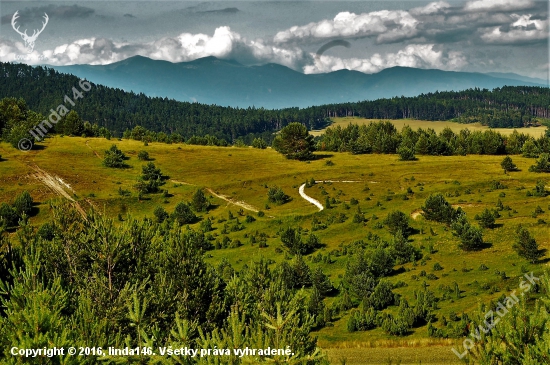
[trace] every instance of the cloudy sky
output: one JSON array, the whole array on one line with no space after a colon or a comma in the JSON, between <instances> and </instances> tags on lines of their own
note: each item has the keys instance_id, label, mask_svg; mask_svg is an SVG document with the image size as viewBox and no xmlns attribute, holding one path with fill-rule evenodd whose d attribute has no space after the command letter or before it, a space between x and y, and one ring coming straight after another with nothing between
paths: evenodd
<instances>
[{"instance_id":1,"label":"cloudy sky","mask_svg":"<svg viewBox=\"0 0 550 365\"><path fill-rule=\"evenodd\" d=\"M305 73L323 73L345 68L372 74L389 67L399 66L480 72L511 72L547 80L549 71L549 1L519 0L423 1L278 1L228 1L206 2L166 1L79 1L65 2L0 1L0 61L18 61L33 64L67 65L72 64L107 64L137 55L173 62L184 62L207 56L236 60L245 64L278 63ZM29 53L21 36L12 27L13 14L18 11L15 27L29 35L42 27L45 12L48 16L48 23L36 40L33 53Z\"/></svg>"}]
</instances>

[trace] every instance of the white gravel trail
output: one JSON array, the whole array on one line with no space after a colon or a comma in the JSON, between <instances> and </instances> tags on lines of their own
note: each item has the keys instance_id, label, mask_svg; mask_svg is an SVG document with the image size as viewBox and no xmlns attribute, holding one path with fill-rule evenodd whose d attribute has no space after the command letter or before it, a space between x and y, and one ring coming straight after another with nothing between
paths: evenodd
<instances>
[{"instance_id":1,"label":"white gravel trail","mask_svg":"<svg viewBox=\"0 0 550 365\"><path fill-rule=\"evenodd\" d=\"M300 196L304 199L318 207L319 211L325 210L322 204L317 200L309 196L304 192L305 187L305 183L300 186L299 191ZM346 180L317 180L314 182L319 183L323 183L327 182L334 183L353 183L360 182L362 181Z\"/></svg>"},{"instance_id":2,"label":"white gravel trail","mask_svg":"<svg viewBox=\"0 0 550 365\"><path fill-rule=\"evenodd\" d=\"M305 183L301 185L299 189L299 193L302 198L315 205L318 207L319 211L322 211L324 208L322 204L317 200L309 196L304 192L305 186L306 185Z\"/></svg>"}]
</instances>

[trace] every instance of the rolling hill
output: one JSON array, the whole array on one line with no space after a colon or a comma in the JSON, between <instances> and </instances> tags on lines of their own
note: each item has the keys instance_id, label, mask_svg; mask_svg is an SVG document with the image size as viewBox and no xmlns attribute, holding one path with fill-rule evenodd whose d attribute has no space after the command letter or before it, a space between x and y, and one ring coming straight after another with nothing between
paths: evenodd
<instances>
[{"instance_id":1,"label":"rolling hill","mask_svg":"<svg viewBox=\"0 0 550 365\"><path fill-rule=\"evenodd\" d=\"M495 76L477 73L456 72L398 67L393 67L371 75L356 71L342 70L324 74L311 74L307 75L277 64L269 64L258 66L246 66L233 61L207 57L188 62L173 63L136 56L119 62L107 65L90 65L52 66L60 72L69 73L85 78L95 83L153 96L172 98L176 100L245 108L251 106L269 108L302 107L325 104L350 102L398 96L412 96L435 91L455 91L478 87L490 89L505 86L546 86L541 83L519 79L506 74Z\"/></svg>"}]
</instances>

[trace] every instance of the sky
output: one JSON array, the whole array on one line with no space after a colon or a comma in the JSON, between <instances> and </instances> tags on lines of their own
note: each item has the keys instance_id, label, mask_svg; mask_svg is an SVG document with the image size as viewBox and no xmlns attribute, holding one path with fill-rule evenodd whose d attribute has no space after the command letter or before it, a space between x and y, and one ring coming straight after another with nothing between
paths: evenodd
<instances>
[{"instance_id":1,"label":"sky","mask_svg":"<svg viewBox=\"0 0 550 365\"><path fill-rule=\"evenodd\" d=\"M114 63L136 55L173 62L184 62L208 56L234 60L247 65L277 63L307 74L330 72L345 68L372 74L393 66L475 72L508 72L549 80L549 2L530 0L419 1L227 1L205 2L169 1L78 1L64 2L0 1L0 61L56 65L89 64L93 65ZM12 20L21 34L26 28L28 36L41 29L32 50L12 26ZM49 20L43 28L46 13Z\"/></svg>"}]
</instances>

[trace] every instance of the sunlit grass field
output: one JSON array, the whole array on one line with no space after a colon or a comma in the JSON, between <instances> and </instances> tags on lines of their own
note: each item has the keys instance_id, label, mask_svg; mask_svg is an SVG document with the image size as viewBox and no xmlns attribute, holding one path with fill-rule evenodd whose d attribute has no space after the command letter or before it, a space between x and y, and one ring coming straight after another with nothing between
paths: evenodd
<instances>
[{"instance_id":1,"label":"sunlit grass field","mask_svg":"<svg viewBox=\"0 0 550 365\"><path fill-rule=\"evenodd\" d=\"M458 283L463 298L439 301L436 316L467 312L518 287L518 277L527 271L540 271L541 265L533 265L518 257L512 248L516 228L520 223L527 227L542 248L550 249L550 198L528 197L527 193L542 178L550 190L550 176L527 171L534 159L512 156L520 171L504 175L500 165L503 156L419 156L418 161L400 162L396 155L353 155L346 153L327 153L310 162L289 161L272 149L261 150L251 148L190 146L181 144L144 143L136 141L54 136L45 141L39 150L23 153L4 143L0 143L0 202L11 202L18 193L28 189L37 204L37 214L31 218L31 224L38 226L49 219L49 203L64 199L39 179L37 167L64 183L62 188L85 210L93 208L117 221L118 217L153 217L154 207L161 206L171 213L179 201L189 201L197 188L208 188L235 201L241 201L265 212L264 218L241 208L207 193L213 206L209 212L199 214L202 219L208 216L214 219L214 237L222 238L220 218L227 219L230 211L245 225L244 230L226 234L231 239L239 239L243 246L209 251L206 259L215 265L225 257L237 270L248 262L264 257L276 262L289 260L276 233L281 227L298 226L311 230L313 217L323 222L337 214L343 213L347 219L342 223L333 223L323 230L315 231L325 246L305 259L311 267L321 266L336 287L345 271L347 256L342 254L342 247L356 240L365 240L369 231L389 240L390 236L386 229L374 227L390 212L397 209L411 216L411 226L419 232L409 238L422 251L425 260L414 265L410 263L395 268L397 273L388 279L393 282L403 281L408 285L394 290L412 302L414 290L422 289L422 281L411 278L423 270L436 275L438 280L427 280L428 288L440 296L439 286ZM314 333L335 364L346 358L348 364L384 364L401 359L403 364L450 364L459 361L450 350L455 340L428 339L426 326L415 328L411 334L402 338L387 335L380 329L350 333L345 329L349 312L338 315L332 325ZM484 238L489 247L479 252L464 252L457 247L458 241L444 225L425 221L422 216L412 214L420 208L428 195L436 192L444 193L449 202L464 209L471 221L486 208L495 208L498 199L512 210L502 212L495 229L484 229ZM140 201L133 187L145 162L137 160L137 152L147 150L155 165L168 177L163 187L170 194L166 199L160 194L150 194ZM349 182L318 183L304 192L324 204L326 195L337 200L333 207L320 212L315 206L299 196L299 185L312 178L316 180L355 181ZM105 168L101 156L114 143L129 157L126 169ZM267 186L280 186L293 200L280 206L267 202ZM250 244L247 236L257 231L268 234L267 248ZM365 215L366 223L353 223L352 218L358 206ZM331 262L313 262L312 256L330 254ZM491 189L492 181L499 181L506 189ZM118 188L131 191L131 196L120 196ZM246 214L253 215L257 221L245 223ZM545 213L532 215L538 205ZM439 263L444 270L434 271L434 263ZM359 200L359 205L349 205L352 198ZM483 264L490 269L483 271L477 269ZM408 187L413 191L405 201ZM411 121L400 121L416 128ZM336 299L328 297L327 304ZM433 254L427 251L433 245ZM198 228L199 222L190 227Z\"/></svg>"},{"instance_id":2,"label":"sunlit grass field","mask_svg":"<svg viewBox=\"0 0 550 365\"><path fill-rule=\"evenodd\" d=\"M410 119L387 120L369 119L354 117L342 117L340 118L332 118L332 123L329 127L335 127L339 126L343 128L348 126L351 123L361 125L367 125L372 122L387 121L391 122L399 131L406 125L410 126L414 130L420 128L425 129L432 128L437 133L448 127L456 133L464 129L468 129L471 131L482 131L491 129L478 123L468 124L464 124L447 121L430 121ZM516 129L518 132L527 134L537 138L545 134L546 128L545 126L538 127L520 128ZM503 135L510 135L515 130L511 128L492 128L491 130L501 133ZM310 133L315 136L323 135L326 129L321 130L315 130Z\"/></svg>"}]
</instances>

